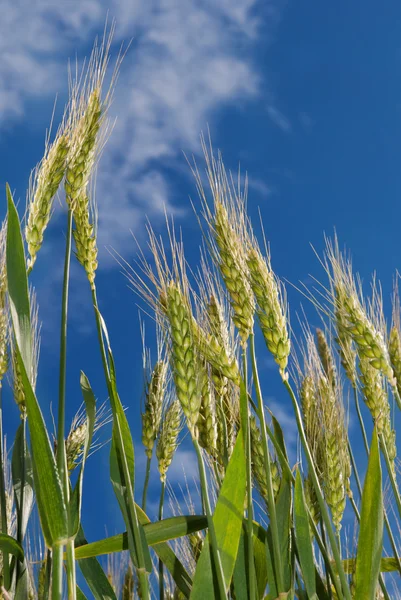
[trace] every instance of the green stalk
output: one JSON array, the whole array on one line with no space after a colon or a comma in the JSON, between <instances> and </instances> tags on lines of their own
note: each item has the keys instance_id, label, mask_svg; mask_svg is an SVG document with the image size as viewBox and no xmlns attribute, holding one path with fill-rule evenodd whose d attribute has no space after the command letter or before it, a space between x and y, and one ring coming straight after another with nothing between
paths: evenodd
<instances>
[{"instance_id":1,"label":"green stalk","mask_svg":"<svg viewBox=\"0 0 401 600\"><path fill-rule=\"evenodd\" d=\"M342 598L341 585L337 575L334 571L333 566L326 547L326 540L324 534L324 527L322 524L322 532L324 537L324 541L319 533L318 529L309 512L309 523L312 531L324 560L325 566L330 575L333 584L338 598Z\"/></svg>"},{"instance_id":2,"label":"green stalk","mask_svg":"<svg viewBox=\"0 0 401 600\"><path fill-rule=\"evenodd\" d=\"M75 558L75 540L71 539L67 541L66 550L67 574L68 596L69 600L74 600L76 596L76 581ZM70 595L72 590L74 590L74 595ZM69 568L69 564L73 566L73 568Z\"/></svg>"},{"instance_id":3,"label":"green stalk","mask_svg":"<svg viewBox=\"0 0 401 600\"><path fill-rule=\"evenodd\" d=\"M146 511L147 493L148 489L150 474L151 462L151 458L148 457L147 460L146 471L144 485L142 499L142 508L145 513Z\"/></svg>"},{"instance_id":4,"label":"green stalk","mask_svg":"<svg viewBox=\"0 0 401 600\"><path fill-rule=\"evenodd\" d=\"M330 579L330 575L329 571L327 567L327 562L324 557L325 567L326 581L327 589L329 596L330 600L332 600L332 592ZM327 545L325 532L324 527L324 525L322 521L320 521L321 533L322 542L327 550Z\"/></svg>"},{"instance_id":5,"label":"green stalk","mask_svg":"<svg viewBox=\"0 0 401 600\"><path fill-rule=\"evenodd\" d=\"M159 588L160 600L164 600L164 567L163 563L159 557ZM165 481L162 481L161 485L161 489L159 505L158 519L161 521L163 517L163 513L165 494Z\"/></svg>"},{"instance_id":6,"label":"green stalk","mask_svg":"<svg viewBox=\"0 0 401 600\"><path fill-rule=\"evenodd\" d=\"M268 508L269 512L270 528L271 526L273 548L275 571L276 580L278 593L284 593L284 574L280 549L280 543L273 489L271 471L270 454L268 446L268 441L266 431L266 426L263 401L258 373L255 349L254 333L250 334L250 350L254 383L258 405L257 412L261 426L261 433L265 465L267 477Z\"/></svg>"},{"instance_id":7,"label":"green stalk","mask_svg":"<svg viewBox=\"0 0 401 600\"><path fill-rule=\"evenodd\" d=\"M245 388L245 395L240 395L242 422L242 426L244 430L246 469L247 497L247 535L248 555L249 589L250 599L253 600L256 596L256 578L254 575L254 561L253 538L253 510L252 487L251 447L251 442L249 418L249 411L247 381L248 377L247 372L247 349L245 343L242 348L243 380ZM243 401L241 396L245 397Z\"/></svg>"},{"instance_id":8,"label":"green stalk","mask_svg":"<svg viewBox=\"0 0 401 600\"><path fill-rule=\"evenodd\" d=\"M381 449L384 456L392 488L398 511L400 517L401 519L401 499L398 487L396 480L389 457L384 437L380 434L379 436Z\"/></svg>"},{"instance_id":9,"label":"green stalk","mask_svg":"<svg viewBox=\"0 0 401 600\"><path fill-rule=\"evenodd\" d=\"M60 600L63 596L63 548L62 544L55 544L52 549L52 600Z\"/></svg>"},{"instance_id":10,"label":"green stalk","mask_svg":"<svg viewBox=\"0 0 401 600\"><path fill-rule=\"evenodd\" d=\"M141 592L144 599L149 598L149 584L148 579L140 536L139 527L132 487L127 484L128 500L131 512L136 518L133 524L134 541L138 556L138 560L139 566L137 570ZM96 290L95 284L91 284L91 288L98 338L106 384L110 398L113 397L113 391L110 379L110 374L104 342L102 328L98 306ZM122 435L120 425L118 418L113 413L113 425L115 429L118 441L121 447L123 447ZM129 485L130 479L130 475L124 452L122 456L122 464L125 477Z\"/></svg>"},{"instance_id":11,"label":"green stalk","mask_svg":"<svg viewBox=\"0 0 401 600\"><path fill-rule=\"evenodd\" d=\"M193 438L193 444L197 455L202 497L202 501L207 518L209 538L211 548L216 572L219 594L218 598L222 600L227 597L224 574L219 552L216 533L214 525L209 497L208 486L204 463L201 449L197 439Z\"/></svg>"},{"instance_id":12,"label":"green stalk","mask_svg":"<svg viewBox=\"0 0 401 600\"><path fill-rule=\"evenodd\" d=\"M52 570L52 554L50 549L47 550L46 561L46 569L44 587L43 594L43 598L40 598L40 600L48 600L49 596L51 578Z\"/></svg>"},{"instance_id":13,"label":"green stalk","mask_svg":"<svg viewBox=\"0 0 401 600\"><path fill-rule=\"evenodd\" d=\"M2 383L0 380L0 497L1 519L1 533L8 534L7 515L7 506L5 482L5 471L4 473L5 462L3 442L3 420L2 397ZM3 575L4 585L7 590L10 586L10 574L9 557L8 553L4 552L2 553L3 559Z\"/></svg>"},{"instance_id":14,"label":"green stalk","mask_svg":"<svg viewBox=\"0 0 401 600\"><path fill-rule=\"evenodd\" d=\"M301 414L298 402L288 380L282 380L288 392L292 401L297 423L299 433L302 445L308 464L309 469L315 489L320 508L322 518L326 528L340 580L344 596L348 600L352 600L350 591L338 548L335 534L333 531L329 514L323 496L318 479L312 456L308 444L303 426Z\"/></svg>"},{"instance_id":15,"label":"green stalk","mask_svg":"<svg viewBox=\"0 0 401 600\"><path fill-rule=\"evenodd\" d=\"M365 449L366 449L367 455L369 455L369 445L367 437L363 419L360 407L358 396L358 392L356 387L353 387L354 393L354 398L356 410L363 437Z\"/></svg>"},{"instance_id":16,"label":"green stalk","mask_svg":"<svg viewBox=\"0 0 401 600\"><path fill-rule=\"evenodd\" d=\"M22 529L23 525L24 503L24 492L26 476L26 455L25 451L26 441L26 412L21 413L22 425L22 444L23 452L22 456L21 475L21 484L19 503L20 508L18 517L17 526L17 539L20 544L23 545L23 533ZM21 565L19 561L17 561L16 568L16 581L18 582L21 571Z\"/></svg>"},{"instance_id":17,"label":"green stalk","mask_svg":"<svg viewBox=\"0 0 401 600\"><path fill-rule=\"evenodd\" d=\"M222 425L223 435L223 440L224 454L223 459L224 467L226 470L229 460L228 455L227 424L225 415L224 410L222 404L223 400L220 395L216 400L216 406L218 415L220 419Z\"/></svg>"},{"instance_id":18,"label":"green stalk","mask_svg":"<svg viewBox=\"0 0 401 600\"><path fill-rule=\"evenodd\" d=\"M397 564L400 574L401 572L401 561L398 552L395 540L388 517L386 509L384 507L384 520L395 560ZM358 416L358 418L364 442L364 445L367 457L369 457L369 446L364 423L359 403L357 390L354 387L354 394L355 404ZM360 496L362 498L362 489L350 443L349 444L349 450L351 458L352 466Z\"/></svg>"},{"instance_id":19,"label":"green stalk","mask_svg":"<svg viewBox=\"0 0 401 600\"><path fill-rule=\"evenodd\" d=\"M401 398L396 385L392 385L391 388L398 407L401 411Z\"/></svg>"},{"instance_id":20,"label":"green stalk","mask_svg":"<svg viewBox=\"0 0 401 600\"><path fill-rule=\"evenodd\" d=\"M65 501L68 506L69 500L69 487L68 472L65 445L65 414L66 382L67 336L68 314L69 280L71 253L72 234L73 212L69 208L67 218L67 227L63 283L60 340L59 394L57 433L57 447L56 458L57 466L63 490ZM74 541L70 540L67 545L71 546L67 552L67 568L68 596L69 600L76 600L76 585L71 587L73 580L75 583L75 564L73 547ZM62 588L62 567L60 570L54 559L53 570L60 573ZM61 554L64 548L61 545Z\"/></svg>"}]
</instances>

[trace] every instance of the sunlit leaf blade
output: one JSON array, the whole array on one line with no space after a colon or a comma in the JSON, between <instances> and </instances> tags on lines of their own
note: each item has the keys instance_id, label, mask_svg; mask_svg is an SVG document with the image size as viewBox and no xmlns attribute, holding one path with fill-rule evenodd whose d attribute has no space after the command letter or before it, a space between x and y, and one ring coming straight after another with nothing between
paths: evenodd
<instances>
[{"instance_id":1,"label":"sunlit leaf blade","mask_svg":"<svg viewBox=\"0 0 401 600\"><path fill-rule=\"evenodd\" d=\"M266 559L266 549L265 545L267 533L262 526L254 522L254 551L255 569L259 598L263 598L267 584L268 579Z\"/></svg>"},{"instance_id":2,"label":"sunlit leaf blade","mask_svg":"<svg viewBox=\"0 0 401 600\"><path fill-rule=\"evenodd\" d=\"M194 532L207 528L207 520L205 516L191 516L181 516L168 518L157 522L145 524L143 528L145 533L147 543L151 546L187 535ZM75 551L76 558L84 558L98 556L123 551L128 549L128 537L126 532L81 546L77 547Z\"/></svg>"},{"instance_id":3,"label":"sunlit leaf blade","mask_svg":"<svg viewBox=\"0 0 401 600\"><path fill-rule=\"evenodd\" d=\"M22 533L22 541L24 538L29 518L32 510L34 496L33 485L34 487L33 476L33 471L31 458L23 432L24 424L22 421L17 430L13 448L11 465L14 494L18 519L22 521L21 535ZM23 509L21 514L20 502L22 481L24 481L23 498ZM22 471L24 467L24 474Z\"/></svg>"},{"instance_id":4,"label":"sunlit leaf blade","mask_svg":"<svg viewBox=\"0 0 401 600\"><path fill-rule=\"evenodd\" d=\"M398 563L394 557L382 557L380 564L380 572L385 573L390 572L399 571ZM351 574L355 572L355 559L347 559L343 561L344 570L346 574Z\"/></svg>"},{"instance_id":5,"label":"sunlit leaf blade","mask_svg":"<svg viewBox=\"0 0 401 600\"><path fill-rule=\"evenodd\" d=\"M95 424L96 414L96 400L88 380L85 374L81 371L80 383L85 405L87 423L84 447L78 478L71 497L70 504L70 537L76 537L80 526L83 478L85 465L90 449L92 441Z\"/></svg>"},{"instance_id":6,"label":"sunlit leaf blade","mask_svg":"<svg viewBox=\"0 0 401 600\"><path fill-rule=\"evenodd\" d=\"M185 569L166 541L203 529L207 526L206 516L182 516L169 518L153 524L138 505L136 507L139 519L143 526L147 542L151 546L170 572L177 586L185 597L189 597L192 581ZM128 550L128 538L126 532L88 544L76 541L78 547L75 549L76 558L81 559Z\"/></svg>"},{"instance_id":7,"label":"sunlit leaf blade","mask_svg":"<svg viewBox=\"0 0 401 600\"><path fill-rule=\"evenodd\" d=\"M246 477L244 443L242 430L240 430L220 491L213 517L225 580L227 589L230 584L235 565L241 534L246 491ZM196 568L191 596L191 600L198 600L215 597L209 542L206 537Z\"/></svg>"},{"instance_id":8,"label":"sunlit leaf blade","mask_svg":"<svg viewBox=\"0 0 401 600\"><path fill-rule=\"evenodd\" d=\"M234 586L235 596L236 600L248 600L249 595L248 588L248 564L246 550L246 531L244 526L241 533L241 534L233 576L232 582Z\"/></svg>"},{"instance_id":9,"label":"sunlit leaf blade","mask_svg":"<svg viewBox=\"0 0 401 600\"><path fill-rule=\"evenodd\" d=\"M26 561L24 561L22 568L20 571L17 583L16 584L15 592L14 596L14 600L26 600L29 596L29 584L28 571Z\"/></svg>"},{"instance_id":10,"label":"sunlit leaf blade","mask_svg":"<svg viewBox=\"0 0 401 600\"><path fill-rule=\"evenodd\" d=\"M22 563L24 559L24 551L22 547L16 539L6 534L0 533L0 550L14 556Z\"/></svg>"},{"instance_id":11,"label":"sunlit leaf blade","mask_svg":"<svg viewBox=\"0 0 401 600\"><path fill-rule=\"evenodd\" d=\"M361 505L361 515L354 582L355 582L355 598L362 598L368 600L374 600L376 596L376 590L380 569L383 544L383 504L382 481L379 446L377 432L375 427L373 433L366 476L364 484Z\"/></svg>"},{"instance_id":12,"label":"sunlit leaf blade","mask_svg":"<svg viewBox=\"0 0 401 600\"><path fill-rule=\"evenodd\" d=\"M86 596L85 595L79 587L77 585L76 592L76 600L87 600Z\"/></svg>"},{"instance_id":13,"label":"sunlit leaf blade","mask_svg":"<svg viewBox=\"0 0 401 600\"><path fill-rule=\"evenodd\" d=\"M309 524L309 518L305 500L302 482L302 477L298 468L296 476L294 499L294 515L295 535L297 546L300 565L306 591L310 600L317 600L315 576L315 569L311 534Z\"/></svg>"},{"instance_id":14,"label":"sunlit leaf blade","mask_svg":"<svg viewBox=\"0 0 401 600\"><path fill-rule=\"evenodd\" d=\"M110 583L99 562L96 558L92 557L84 559L79 559L79 556L76 556L81 571L92 593L95 600L117 600L115 593ZM81 526L75 540L77 545L82 544L85 548L86 541L82 527Z\"/></svg>"},{"instance_id":15,"label":"sunlit leaf blade","mask_svg":"<svg viewBox=\"0 0 401 600\"><path fill-rule=\"evenodd\" d=\"M6 253L8 291L12 322L16 343L16 353L21 375L22 383L24 390L31 443L35 493L44 536L47 544L51 547L55 541L66 539L68 530L67 525L67 511L51 445L40 408L34 393L28 376L31 372L31 334L29 301L25 262L24 251L19 219L9 188L7 186L8 214Z\"/></svg>"},{"instance_id":16,"label":"sunlit leaf blade","mask_svg":"<svg viewBox=\"0 0 401 600\"><path fill-rule=\"evenodd\" d=\"M107 344L109 373L108 378L108 388L113 417L113 426L110 457L110 476L113 486L127 530L130 554L133 562L136 567L143 569L150 573L153 567L145 535L137 513L134 497L135 464L134 449L131 432L117 389L115 365L105 322L98 310L97 313L100 321L104 338Z\"/></svg>"},{"instance_id":17,"label":"sunlit leaf blade","mask_svg":"<svg viewBox=\"0 0 401 600\"><path fill-rule=\"evenodd\" d=\"M280 536L280 546L281 562L283 566L284 584L286 592L289 592L293 584L292 579L292 564L291 523L292 485L288 478L283 478L281 484L276 503L276 511L277 525ZM271 600L276 600L279 594L276 586L275 575L276 570L274 560L273 545L270 527L267 532L266 543L267 563L269 587L269 593L268 598Z\"/></svg>"}]
</instances>

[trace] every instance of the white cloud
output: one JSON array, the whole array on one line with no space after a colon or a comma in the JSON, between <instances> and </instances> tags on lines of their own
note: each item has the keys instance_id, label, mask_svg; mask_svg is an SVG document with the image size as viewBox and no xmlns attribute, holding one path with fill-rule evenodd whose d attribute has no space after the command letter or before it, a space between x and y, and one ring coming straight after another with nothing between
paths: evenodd
<instances>
[{"instance_id":1,"label":"white cloud","mask_svg":"<svg viewBox=\"0 0 401 600\"><path fill-rule=\"evenodd\" d=\"M77 56L80 61L89 53L92 39L102 32L106 16L116 19L115 51L123 39L133 41L122 67L111 112L118 120L100 163L97 186L99 209L99 243L112 245L121 252L131 247L130 228L139 232L145 214L152 218L162 213L166 204L168 211L175 210L169 174L179 172L184 162L181 152L199 152L199 135L214 118L218 110L227 105L235 105L256 97L260 89L261 77L250 56L258 36L269 34L277 22L276 2L272 0L262 10L269 23L257 17L259 0L223 0L217 3L211 0L152 0L145 2L130 0L69 0L61 3L56 0L17 0L2 7L0 26L0 127L8 125L14 119L23 119L32 99L52 98L59 91L62 100L67 87L67 58Z\"/></svg>"}]
</instances>

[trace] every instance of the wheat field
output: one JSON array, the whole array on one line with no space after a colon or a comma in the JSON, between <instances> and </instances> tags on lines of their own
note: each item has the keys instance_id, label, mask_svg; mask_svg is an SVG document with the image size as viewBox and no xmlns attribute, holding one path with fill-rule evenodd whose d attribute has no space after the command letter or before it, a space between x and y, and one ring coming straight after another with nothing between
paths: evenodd
<instances>
[{"instance_id":1,"label":"wheat field","mask_svg":"<svg viewBox=\"0 0 401 600\"><path fill-rule=\"evenodd\" d=\"M209 137L202 137L202 165L189 160L199 197L193 218L200 222L204 243L198 264L187 263L182 240L168 214L164 230L168 244L148 224L146 244L138 248L135 265L115 255L138 301L145 307L147 327L155 329L156 348L144 348L144 405L135 404L136 418L141 414L142 444L135 445L119 390L111 336L99 309L96 281L98 266L97 220L98 212L94 182L101 153L112 130L108 114L122 58L110 66L110 36L93 49L89 62L71 84L66 110L53 136L48 136L43 158L32 171L24 215L18 210L9 186L6 190L7 214L0 232L0 388L10 385L20 412L20 425L6 448L0 421L1 598L110 599L123 598L270 600L392 599L399 597L401 566L400 549L401 500L394 415L401 407L401 311L395 278L392 316L385 315L380 285L374 277L368 296L337 238L328 239L321 261L327 279L299 290L323 323L317 330L301 317L301 336L294 337L284 282L273 269L268 240L257 238L247 213L247 183L226 170L221 154L213 150ZM53 441L35 390L39 362L40 326L46 318L37 303L31 281L51 219L56 197L66 206L65 246L61 312L59 392L55 412L57 438ZM102 366L109 399L100 405L86 373L67 373L67 331L71 261L77 261L86 274L98 339L92 358ZM91 466L90 455L96 448L96 432L108 423L113 425L109 448L110 481L126 531L104 539L87 540L80 521L85 506L84 475ZM287 450L286 432L269 405L258 368L267 357L273 360L282 385L282 395L290 404L299 447L295 461ZM184 511L169 483L169 469L182 438L190 439L198 463L197 498L187 497ZM66 424L66 377L79 379L83 403L69 431ZM158 516L153 522L147 515L151 464L156 463L159 475ZM350 414L363 439L363 450L354 447L350 427ZM352 540L343 524L346 518L354 524ZM255 335L264 340L263 352L256 353ZM143 452L145 470L134 468ZM168 502L174 516L163 517ZM6 419L7 406L3 406L0 417Z\"/></svg>"}]
</instances>

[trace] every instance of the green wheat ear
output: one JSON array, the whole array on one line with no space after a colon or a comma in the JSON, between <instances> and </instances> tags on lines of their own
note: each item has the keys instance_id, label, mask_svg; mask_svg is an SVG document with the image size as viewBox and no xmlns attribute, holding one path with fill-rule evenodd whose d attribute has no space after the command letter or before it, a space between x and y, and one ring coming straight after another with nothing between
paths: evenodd
<instances>
[{"instance_id":1,"label":"green wheat ear","mask_svg":"<svg viewBox=\"0 0 401 600\"><path fill-rule=\"evenodd\" d=\"M179 400L174 400L169 406L166 411L160 429L156 451L161 482L166 482L167 472L172 461L178 445L178 438L181 427L181 408Z\"/></svg>"}]
</instances>

